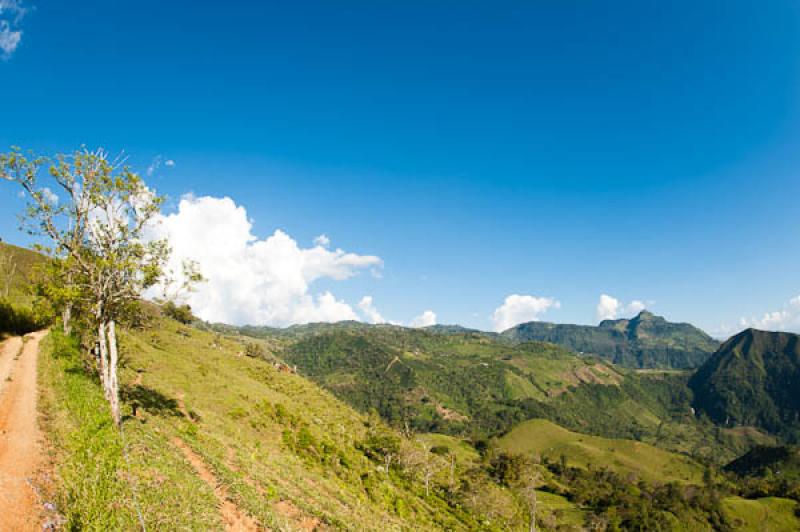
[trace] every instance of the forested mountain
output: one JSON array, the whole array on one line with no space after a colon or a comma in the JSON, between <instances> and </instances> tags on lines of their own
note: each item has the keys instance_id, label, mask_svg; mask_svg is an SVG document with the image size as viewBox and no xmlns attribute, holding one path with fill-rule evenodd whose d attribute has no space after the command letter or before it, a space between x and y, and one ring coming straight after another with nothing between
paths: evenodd
<instances>
[{"instance_id":1,"label":"forested mountain","mask_svg":"<svg viewBox=\"0 0 800 532\"><path fill-rule=\"evenodd\" d=\"M791 333L771 332L748 329L726 341L720 348L690 379L689 384L694 393L694 407L711 418L715 422L728 427L743 425L757 426L796 442L800 435L800 336Z\"/></svg>"},{"instance_id":2,"label":"forested mountain","mask_svg":"<svg viewBox=\"0 0 800 532\"><path fill-rule=\"evenodd\" d=\"M580 353L597 355L622 366L636 368L692 368L700 366L718 347L718 342L699 329L687 323L672 323L645 310L632 319L604 320L597 326L592 326L531 322L518 325L501 333L502 337L515 342L524 342L533 340L551 342Z\"/></svg>"},{"instance_id":3,"label":"forested mountain","mask_svg":"<svg viewBox=\"0 0 800 532\"><path fill-rule=\"evenodd\" d=\"M359 326L341 324L337 326L321 327L318 333L289 342L280 355L299 370L363 411L375 409L387 420L400 426L407 424L416 430L456 433L472 432L487 435L507 430L514 422L532 416L526 410L555 401L562 395L571 395L573 389L589 384L617 388L624 377L599 359L583 358L552 344L532 343L516 346L497 342L478 333L449 334L391 326Z\"/></svg>"}]
</instances>

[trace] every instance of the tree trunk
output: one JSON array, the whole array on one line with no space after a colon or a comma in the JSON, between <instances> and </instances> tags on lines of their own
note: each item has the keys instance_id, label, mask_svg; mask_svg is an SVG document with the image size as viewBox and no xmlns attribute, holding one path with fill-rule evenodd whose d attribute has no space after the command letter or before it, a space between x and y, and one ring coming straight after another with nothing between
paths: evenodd
<instances>
[{"instance_id":1,"label":"tree trunk","mask_svg":"<svg viewBox=\"0 0 800 532\"><path fill-rule=\"evenodd\" d=\"M105 322L101 322L98 328L99 365L99 370L100 378L104 393L105 398L109 400L108 373L108 355L106 333L106 327Z\"/></svg>"},{"instance_id":2,"label":"tree trunk","mask_svg":"<svg viewBox=\"0 0 800 532\"><path fill-rule=\"evenodd\" d=\"M110 384L109 388L112 416L116 425L119 426L121 422L118 376L117 378L118 354L115 330L115 323L112 319L108 325L109 344L110 356L109 378Z\"/></svg>"},{"instance_id":3,"label":"tree trunk","mask_svg":"<svg viewBox=\"0 0 800 532\"><path fill-rule=\"evenodd\" d=\"M67 303L62 314L63 331L65 335L69 335L71 331L71 322L70 324L72 307L71 303Z\"/></svg>"}]
</instances>

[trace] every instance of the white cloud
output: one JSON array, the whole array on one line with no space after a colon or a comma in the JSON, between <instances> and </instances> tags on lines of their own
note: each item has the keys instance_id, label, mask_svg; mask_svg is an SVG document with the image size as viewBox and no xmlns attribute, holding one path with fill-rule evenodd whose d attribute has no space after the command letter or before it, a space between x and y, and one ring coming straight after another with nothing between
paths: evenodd
<instances>
[{"instance_id":1,"label":"white cloud","mask_svg":"<svg viewBox=\"0 0 800 532\"><path fill-rule=\"evenodd\" d=\"M166 160L165 161L163 156L159 154L154 157L150 165L146 168L145 172L147 177L151 177L163 166L167 168L174 168L176 164L174 160L170 159Z\"/></svg>"},{"instance_id":2,"label":"white cloud","mask_svg":"<svg viewBox=\"0 0 800 532\"><path fill-rule=\"evenodd\" d=\"M647 308L647 304L639 300L632 300L626 307L627 312L633 315L635 315L639 313Z\"/></svg>"},{"instance_id":3,"label":"white cloud","mask_svg":"<svg viewBox=\"0 0 800 532\"><path fill-rule=\"evenodd\" d=\"M372 296L364 296L357 305L368 322L374 324L385 323L386 321L374 305Z\"/></svg>"},{"instance_id":4,"label":"white cloud","mask_svg":"<svg viewBox=\"0 0 800 532\"><path fill-rule=\"evenodd\" d=\"M179 272L181 262L187 259L196 261L206 280L186 299L197 315L206 320L240 324L263 324L277 326L322 321L357 320L358 316L352 307L329 292L314 295L309 292L314 281L324 278L339 280L348 279L366 268L378 267L383 263L379 257L350 253L337 249L333 251L321 247L301 248L288 234L278 230L264 240L252 235L252 226L244 207L236 205L231 198L198 197L186 196L180 200L177 213L161 217L160 223L153 230L153 237L167 237L173 251L169 268Z\"/></svg>"},{"instance_id":5,"label":"white cloud","mask_svg":"<svg viewBox=\"0 0 800 532\"><path fill-rule=\"evenodd\" d=\"M9 56L17 49L22 37L22 31L13 31L8 21L0 21L0 49L5 57Z\"/></svg>"},{"instance_id":6,"label":"white cloud","mask_svg":"<svg viewBox=\"0 0 800 532\"><path fill-rule=\"evenodd\" d=\"M23 32L19 29L19 25L27 10L20 1L13 0L0 0L0 51L3 58L7 58L11 56L18 47L21 41Z\"/></svg>"},{"instance_id":7,"label":"white cloud","mask_svg":"<svg viewBox=\"0 0 800 532\"><path fill-rule=\"evenodd\" d=\"M431 310L426 310L421 314L412 319L409 326L417 328L426 327L434 325L437 323L437 317L435 313Z\"/></svg>"},{"instance_id":8,"label":"white cloud","mask_svg":"<svg viewBox=\"0 0 800 532\"><path fill-rule=\"evenodd\" d=\"M551 308L560 308L560 302L552 298L513 294L507 297L502 305L493 312L491 319L494 325L494 330L498 332L505 330L521 323L532 321L538 321L541 315Z\"/></svg>"},{"instance_id":9,"label":"white cloud","mask_svg":"<svg viewBox=\"0 0 800 532\"><path fill-rule=\"evenodd\" d=\"M56 205L59 203L59 199L57 195L48 187L44 187L41 191L43 196L46 201L52 205Z\"/></svg>"},{"instance_id":10,"label":"white cloud","mask_svg":"<svg viewBox=\"0 0 800 532\"><path fill-rule=\"evenodd\" d=\"M800 332L800 294L792 299L780 310L765 313L759 318L755 317L749 318L742 317L739 321L739 328L753 328L765 330L772 330L794 332Z\"/></svg>"},{"instance_id":11,"label":"white cloud","mask_svg":"<svg viewBox=\"0 0 800 532\"><path fill-rule=\"evenodd\" d=\"M626 304L617 299L607 294L601 294L599 301L596 308L596 316L598 321L628 317L634 316L647 308L648 304L652 305L653 302L646 303L640 300L634 300Z\"/></svg>"},{"instance_id":12,"label":"white cloud","mask_svg":"<svg viewBox=\"0 0 800 532\"><path fill-rule=\"evenodd\" d=\"M611 296L605 294L601 294L600 299L596 308L596 315L599 322L607 319L616 319L621 305L619 300Z\"/></svg>"},{"instance_id":13,"label":"white cloud","mask_svg":"<svg viewBox=\"0 0 800 532\"><path fill-rule=\"evenodd\" d=\"M313 242L315 246L328 247L331 243L330 239L327 235L323 234L320 235L314 238Z\"/></svg>"}]
</instances>

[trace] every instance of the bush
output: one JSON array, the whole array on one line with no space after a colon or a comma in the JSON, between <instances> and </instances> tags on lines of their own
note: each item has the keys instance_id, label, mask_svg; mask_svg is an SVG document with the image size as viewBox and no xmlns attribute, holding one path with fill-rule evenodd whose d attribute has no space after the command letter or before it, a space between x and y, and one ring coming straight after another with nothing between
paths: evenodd
<instances>
[{"instance_id":1,"label":"bush","mask_svg":"<svg viewBox=\"0 0 800 532\"><path fill-rule=\"evenodd\" d=\"M248 342L245 347L244 351L246 356L257 358L266 358L267 356L266 350L261 345L254 343Z\"/></svg>"},{"instance_id":2,"label":"bush","mask_svg":"<svg viewBox=\"0 0 800 532\"><path fill-rule=\"evenodd\" d=\"M165 315L183 324L191 324L195 319L192 313L191 307L187 304L181 305L177 305L171 301L168 301L162 306L162 310Z\"/></svg>"},{"instance_id":3,"label":"bush","mask_svg":"<svg viewBox=\"0 0 800 532\"><path fill-rule=\"evenodd\" d=\"M40 329L46 326L46 321L34 311L28 308L15 306L6 301L0 300L0 333L10 333L20 335L29 333Z\"/></svg>"}]
</instances>

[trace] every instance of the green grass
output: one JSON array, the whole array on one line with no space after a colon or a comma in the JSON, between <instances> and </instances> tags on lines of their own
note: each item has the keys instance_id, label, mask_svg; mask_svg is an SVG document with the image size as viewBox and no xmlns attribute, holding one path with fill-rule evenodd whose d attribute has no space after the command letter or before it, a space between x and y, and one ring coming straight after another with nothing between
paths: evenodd
<instances>
[{"instance_id":1,"label":"green grass","mask_svg":"<svg viewBox=\"0 0 800 532\"><path fill-rule=\"evenodd\" d=\"M420 484L380 472L357 447L367 434L368 419L303 377L276 369L264 360L242 356L242 344L236 340L183 326L164 319L156 329L127 336L122 349L127 361L122 375L129 403L138 403L141 419L131 419L127 425L143 425L166 436L177 435L184 439L228 487L229 496L261 523L280 530L292 526L292 520L280 511L282 501L291 501L305 518L316 519L336 529L399 530L413 526L420 529L464 529L476 527L476 522L464 512L450 508L437 496L423 497Z\"/></svg>"},{"instance_id":2,"label":"green grass","mask_svg":"<svg viewBox=\"0 0 800 532\"><path fill-rule=\"evenodd\" d=\"M421 482L381 470L358 448L372 422L303 377L278 370L264 360L243 356L241 342L162 319L153 329L125 334L121 343L124 428L129 460L123 455L123 440L111 424L108 408L94 376L86 372L74 344L56 331L44 339L40 367L43 411L48 413L45 425L60 479L58 504L72 529L123 530L137 528L137 506L143 513L148 529L189 530L219 529L221 524L215 496L170 441L177 436L187 443L226 487L230 499L264 526L277 530L296 529L302 519L316 520L334 529L365 530L465 530L480 527L467 511L449 506L435 491L426 497ZM457 456L468 456L465 443L454 446Z\"/></svg>"},{"instance_id":3,"label":"green grass","mask_svg":"<svg viewBox=\"0 0 800 532\"><path fill-rule=\"evenodd\" d=\"M194 473L168 441L165 434L157 431L151 426L127 422L124 439L113 425L107 404L97 383L84 371L75 343L57 332L53 332L43 340L39 359L40 411L45 413L44 426L56 466L58 506L67 521L66 528L70 530L129 530L139 528L138 511L142 516L148 529L188 530L215 529L221 526L213 493Z\"/></svg>"},{"instance_id":4,"label":"green grass","mask_svg":"<svg viewBox=\"0 0 800 532\"><path fill-rule=\"evenodd\" d=\"M537 511L540 521L545 523L554 522L568 529L583 530L583 528L588 512L584 510L564 497L553 493L537 490Z\"/></svg>"},{"instance_id":5,"label":"green grass","mask_svg":"<svg viewBox=\"0 0 800 532\"><path fill-rule=\"evenodd\" d=\"M518 453L534 453L552 460L558 460L562 454L567 457L569 465L581 467L605 467L624 474L635 473L645 480L662 482L669 481L700 483L703 471L702 467L684 456L659 449L641 442L621 439L609 439L572 432L546 420L537 419L525 422L519 425L498 441L499 447L503 450Z\"/></svg>"},{"instance_id":6,"label":"green grass","mask_svg":"<svg viewBox=\"0 0 800 532\"><path fill-rule=\"evenodd\" d=\"M447 447L450 453L454 454L459 464L466 466L471 466L477 464L480 460L480 456L474 448L462 440L458 438L442 434L432 433L418 435L418 438L430 447L439 446Z\"/></svg>"},{"instance_id":7,"label":"green grass","mask_svg":"<svg viewBox=\"0 0 800 532\"><path fill-rule=\"evenodd\" d=\"M723 508L728 518L734 522L737 530L745 532L759 532L763 531L778 532L786 531L787 532L800 530L800 521L795 514L798 503L792 500L773 497L749 500L738 497L728 497L723 500Z\"/></svg>"}]
</instances>

